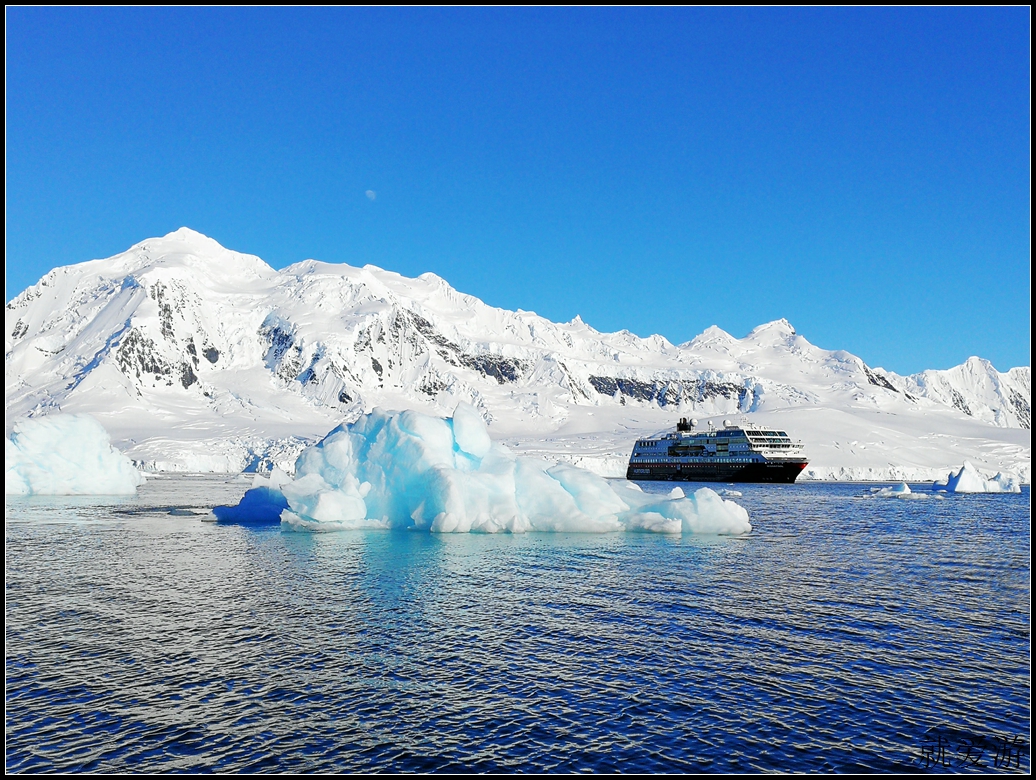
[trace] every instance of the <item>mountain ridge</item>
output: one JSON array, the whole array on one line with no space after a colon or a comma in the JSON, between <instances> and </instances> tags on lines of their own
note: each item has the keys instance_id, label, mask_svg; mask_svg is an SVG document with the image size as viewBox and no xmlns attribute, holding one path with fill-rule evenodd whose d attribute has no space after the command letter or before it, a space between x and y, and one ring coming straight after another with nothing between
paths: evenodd
<instances>
[{"instance_id":1,"label":"mountain ridge","mask_svg":"<svg viewBox=\"0 0 1036 780\"><path fill-rule=\"evenodd\" d=\"M1031 380L1028 366L1000 372L979 357L951 369L902 376L868 365L848 351L816 348L784 318L761 324L740 340L714 326L679 346L658 335L642 338L627 331L601 334L578 317L558 324L531 312L499 309L455 289L434 273L411 278L370 265L359 268L305 259L278 272L256 256L237 253L186 227L162 237L144 240L114 257L54 269L7 304L5 311L6 408L8 418L66 410L95 412L131 450L147 441L191 441L207 428L227 441L248 442L249 455L227 456L229 466L293 439L308 439L376 405L448 414L459 400L474 404L497 436L544 437L572 427L587 431L594 415L610 436L629 426L625 418L652 418L661 423L680 415L770 414L825 406L845 412L855 407L892 415L938 415L991 428L1028 430L1031 424Z\"/></svg>"}]
</instances>

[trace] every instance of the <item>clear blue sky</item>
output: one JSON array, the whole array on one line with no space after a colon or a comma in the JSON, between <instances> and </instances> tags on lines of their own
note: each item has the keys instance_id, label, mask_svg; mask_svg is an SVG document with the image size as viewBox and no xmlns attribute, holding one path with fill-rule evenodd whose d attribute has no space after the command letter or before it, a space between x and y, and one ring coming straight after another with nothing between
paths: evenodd
<instances>
[{"instance_id":1,"label":"clear blue sky","mask_svg":"<svg viewBox=\"0 0 1036 780\"><path fill-rule=\"evenodd\" d=\"M579 314L594 327L686 341L713 323L740 337L762 322L785 316L811 341L901 373L956 365L975 353L1002 369L1030 363L1030 13L1028 8L712 9L55 9L6 9L6 295L8 300L55 266L104 257L185 225L279 267L307 258L379 266L413 276L429 270L492 305L530 310L560 322Z\"/></svg>"}]
</instances>

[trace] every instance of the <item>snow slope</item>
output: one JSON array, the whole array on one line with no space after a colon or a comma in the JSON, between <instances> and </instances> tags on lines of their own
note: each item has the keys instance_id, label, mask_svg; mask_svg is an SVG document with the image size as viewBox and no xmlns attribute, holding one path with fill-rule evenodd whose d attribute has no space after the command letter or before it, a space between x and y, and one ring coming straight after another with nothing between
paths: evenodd
<instances>
[{"instance_id":1,"label":"snow slope","mask_svg":"<svg viewBox=\"0 0 1036 780\"><path fill-rule=\"evenodd\" d=\"M113 442L144 468L154 470L227 471L291 464L305 445L377 406L448 416L460 401L472 404L489 424L493 437L530 454L561 458L604 474L622 474L634 438L672 426L679 416L720 419L745 414L758 423L779 426L805 442L811 464L804 477L818 479L936 479L966 459L988 472L1010 471L1029 481L1031 380L1028 366L1001 373L978 357L948 371L926 371L907 378L870 366L849 353L814 347L785 320L766 323L740 340L713 326L686 344L674 345L659 335L642 339L626 331L602 334L579 319L557 324L529 312L495 309L428 273L413 280L372 266L357 268L308 260L277 272L256 257L231 251L187 228L147 241L111 258L58 268L7 304L5 316L6 404L8 430L17 418L60 412L93 413L112 434Z\"/></svg>"}]
</instances>

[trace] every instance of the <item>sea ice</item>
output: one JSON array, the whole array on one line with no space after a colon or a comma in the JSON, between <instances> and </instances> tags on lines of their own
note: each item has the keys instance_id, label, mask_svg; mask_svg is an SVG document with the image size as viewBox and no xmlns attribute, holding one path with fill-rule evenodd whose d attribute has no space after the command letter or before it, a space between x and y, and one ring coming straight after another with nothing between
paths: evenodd
<instances>
[{"instance_id":1,"label":"sea ice","mask_svg":"<svg viewBox=\"0 0 1036 780\"><path fill-rule=\"evenodd\" d=\"M941 481L933 483L933 490L942 492L961 493L1021 493L1020 480L1016 475L999 473L992 479L988 480L983 477L971 462L965 461L957 473L950 472L945 482Z\"/></svg>"},{"instance_id":2,"label":"sea ice","mask_svg":"<svg viewBox=\"0 0 1036 780\"><path fill-rule=\"evenodd\" d=\"M298 456L295 480L279 475L277 485L255 485L237 507L216 507L217 518L239 523L249 516L270 518L279 506L282 525L297 530L331 530L365 528L407 528L437 532L519 533L532 531L581 532L638 531L673 533L741 534L751 531L747 510L703 487L687 498L679 487L667 495L651 494L624 480L608 480L573 465L517 456L503 445L491 441L482 418L473 407L461 403L450 420L408 411L393 413L378 409L336 429Z\"/></svg>"},{"instance_id":3,"label":"sea ice","mask_svg":"<svg viewBox=\"0 0 1036 780\"><path fill-rule=\"evenodd\" d=\"M26 419L15 423L10 437L5 439L5 495L93 495L134 494L144 478L130 460L111 445L108 432L90 415L53 414L45 417Z\"/></svg>"}]
</instances>

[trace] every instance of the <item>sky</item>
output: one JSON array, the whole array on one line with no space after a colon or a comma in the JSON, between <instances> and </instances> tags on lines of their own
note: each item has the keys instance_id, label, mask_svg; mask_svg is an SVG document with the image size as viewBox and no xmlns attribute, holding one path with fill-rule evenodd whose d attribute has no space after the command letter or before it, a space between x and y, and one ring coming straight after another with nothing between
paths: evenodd
<instances>
[{"instance_id":1,"label":"sky","mask_svg":"<svg viewBox=\"0 0 1036 780\"><path fill-rule=\"evenodd\" d=\"M377 266L413 277L429 270L491 305L535 312L557 322L580 316L596 329L687 341L713 324L740 338L761 323L784 317L814 345L853 352L869 364L906 374L984 356L1000 370L1030 363L1030 12L1028 8L459 8L157 9L6 8L6 299L12 298L52 268L114 254L185 225L280 268L304 259Z\"/></svg>"}]
</instances>

